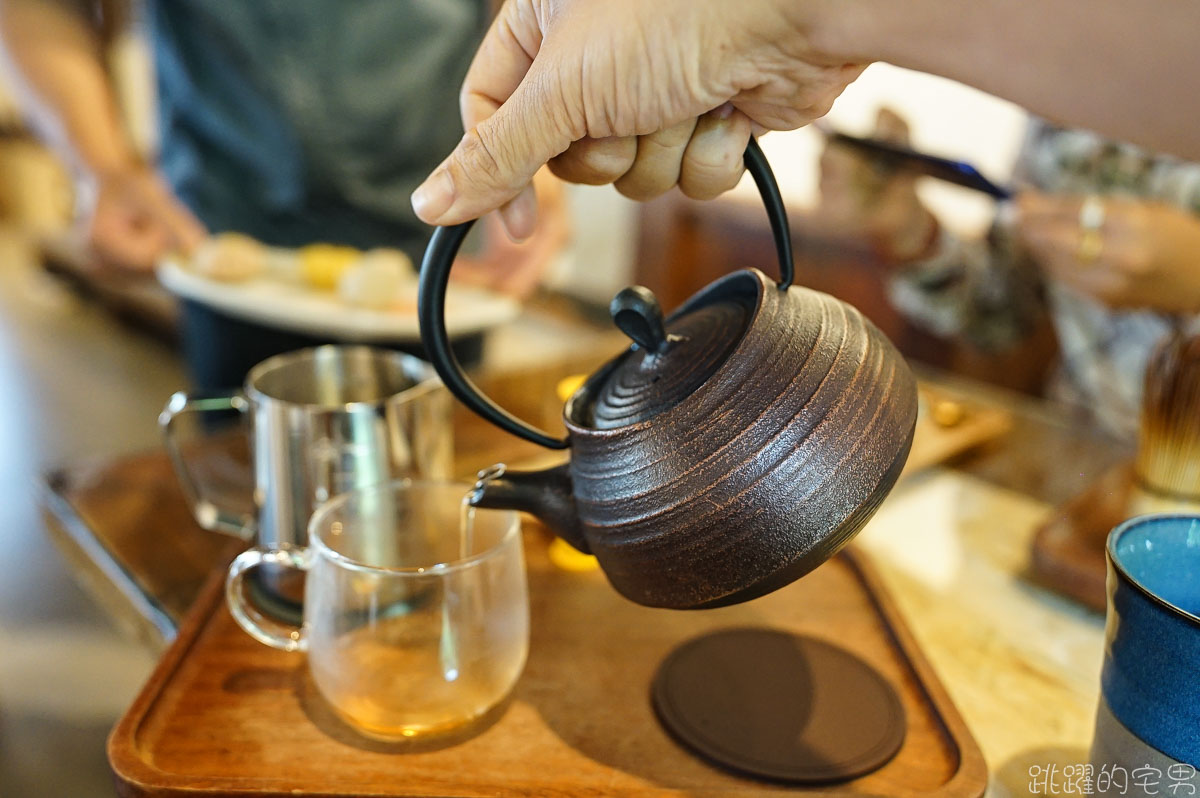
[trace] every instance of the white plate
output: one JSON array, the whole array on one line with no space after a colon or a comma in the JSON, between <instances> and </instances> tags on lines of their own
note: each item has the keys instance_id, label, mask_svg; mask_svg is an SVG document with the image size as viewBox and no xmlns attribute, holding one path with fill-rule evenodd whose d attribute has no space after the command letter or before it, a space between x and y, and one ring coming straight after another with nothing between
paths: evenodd
<instances>
[{"instance_id":1,"label":"white plate","mask_svg":"<svg viewBox=\"0 0 1200 798\"><path fill-rule=\"evenodd\" d=\"M167 259L157 269L158 280L170 291L180 297L201 303L228 315L252 322L305 334L351 341L415 342L419 340L419 326L415 312L376 310L349 306L332 293L319 292L303 286L266 278L233 283L212 280L187 269L175 260ZM446 305L446 323L449 337L457 338L481 332L512 320L519 314L519 306L514 300L478 288L450 285Z\"/></svg>"}]
</instances>

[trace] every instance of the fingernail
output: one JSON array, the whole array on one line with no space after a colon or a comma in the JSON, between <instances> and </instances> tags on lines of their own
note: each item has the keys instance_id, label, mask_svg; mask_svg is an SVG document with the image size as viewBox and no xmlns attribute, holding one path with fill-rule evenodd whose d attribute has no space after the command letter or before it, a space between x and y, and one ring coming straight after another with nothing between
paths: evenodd
<instances>
[{"instance_id":1,"label":"fingernail","mask_svg":"<svg viewBox=\"0 0 1200 798\"><path fill-rule=\"evenodd\" d=\"M415 190L411 198L412 207L417 216L426 223L435 224L449 210L455 199L453 183L448 172L440 168Z\"/></svg>"},{"instance_id":2,"label":"fingernail","mask_svg":"<svg viewBox=\"0 0 1200 798\"><path fill-rule=\"evenodd\" d=\"M725 103L718 109L717 114L718 118L723 120L728 119L731 117L735 109L732 103Z\"/></svg>"},{"instance_id":3,"label":"fingernail","mask_svg":"<svg viewBox=\"0 0 1200 798\"><path fill-rule=\"evenodd\" d=\"M536 196L531 186L527 186L513 199L500 208L500 214L501 220L510 239L517 243L527 240L532 234L536 225L537 211Z\"/></svg>"},{"instance_id":4,"label":"fingernail","mask_svg":"<svg viewBox=\"0 0 1200 798\"><path fill-rule=\"evenodd\" d=\"M527 241L530 235L529 227L523 213L506 207L499 210L501 221L506 233L511 241L518 244Z\"/></svg>"},{"instance_id":5,"label":"fingernail","mask_svg":"<svg viewBox=\"0 0 1200 798\"><path fill-rule=\"evenodd\" d=\"M504 230L512 242L520 244L526 241L532 234L533 222L528 211L519 207L510 205L501 208L499 212Z\"/></svg>"}]
</instances>

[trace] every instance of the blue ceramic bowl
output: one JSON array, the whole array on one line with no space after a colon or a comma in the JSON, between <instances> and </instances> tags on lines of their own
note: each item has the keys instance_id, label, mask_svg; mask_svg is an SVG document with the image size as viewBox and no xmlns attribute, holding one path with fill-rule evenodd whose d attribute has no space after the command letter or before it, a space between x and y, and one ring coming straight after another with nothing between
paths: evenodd
<instances>
[{"instance_id":1,"label":"blue ceramic bowl","mask_svg":"<svg viewBox=\"0 0 1200 798\"><path fill-rule=\"evenodd\" d=\"M1111 531L1107 544L1107 583L1108 603L1105 654L1101 680L1102 697L1116 719L1141 740L1175 760L1200 767L1200 516L1159 515L1135 517Z\"/></svg>"}]
</instances>

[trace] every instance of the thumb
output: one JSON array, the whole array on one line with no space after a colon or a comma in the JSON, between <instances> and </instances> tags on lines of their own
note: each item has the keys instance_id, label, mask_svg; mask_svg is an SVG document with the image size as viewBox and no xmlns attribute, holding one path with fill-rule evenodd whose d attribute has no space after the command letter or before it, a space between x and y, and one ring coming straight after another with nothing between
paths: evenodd
<instances>
[{"instance_id":1,"label":"thumb","mask_svg":"<svg viewBox=\"0 0 1200 798\"><path fill-rule=\"evenodd\" d=\"M561 67L557 65L550 68L530 70L514 93L489 117L467 132L451 154L412 194L412 205L418 217L429 224L448 225L475 219L501 206L522 192L539 168L583 135L579 125L574 124L553 76Z\"/></svg>"}]
</instances>

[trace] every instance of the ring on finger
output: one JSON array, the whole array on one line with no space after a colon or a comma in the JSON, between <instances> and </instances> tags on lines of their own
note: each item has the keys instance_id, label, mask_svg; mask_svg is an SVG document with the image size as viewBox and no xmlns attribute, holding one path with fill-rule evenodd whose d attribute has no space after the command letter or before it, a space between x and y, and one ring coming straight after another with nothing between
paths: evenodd
<instances>
[{"instance_id":1,"label":"ring on finger","mask_svg":"<svg viewBox=\"0 0 1200 798\"><path fill-rule=\"evenodd\" d=\"M1087 195L1081 204L1079 214L1080 235L1076 253L1077 260L1083 264L1091 264L1098 260L1103 250L1103 236L1101 231L1105 221L1105 207L1101 199L1096 195Z\"/></svg>"}]
</instances>

